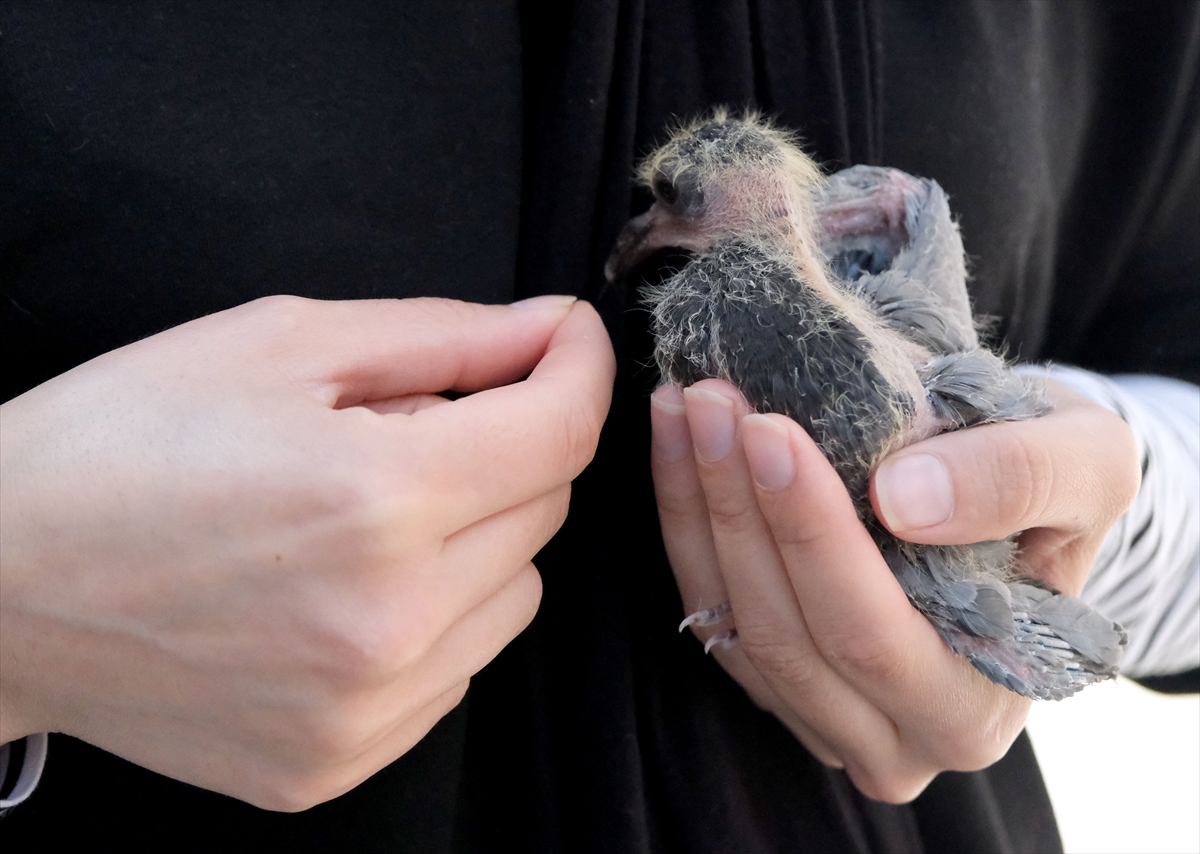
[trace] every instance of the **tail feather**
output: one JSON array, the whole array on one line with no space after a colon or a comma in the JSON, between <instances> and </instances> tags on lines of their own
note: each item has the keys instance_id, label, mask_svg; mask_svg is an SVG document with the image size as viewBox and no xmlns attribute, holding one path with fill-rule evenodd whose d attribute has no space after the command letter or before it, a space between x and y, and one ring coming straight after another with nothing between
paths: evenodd
<instances>
[{"instance_id":1,"label":"tail feather","mask_svg":"<svg viewBox=\"0 0 1200 854\"><path fill-rule=\"evenodd\" d=\"M1076 597L1060 595L1030 579L1003 580L1011 567L1014 548L1010 541L964 546L917 546L897 541L880 544L885 557L912 604L927 616L953 651L967 658L976 669L996 683L1030 698L1062 699L1095 682L1114 677L1129 637L1118 624L1100 615Z\"/></svg>"},{"instance_id":2,"label":"tail feather","mask_svg":"<svg viewBox=\"0 0 1200 854\"><path fill-rule=\"evenodd\" d=\"M1060 638L1087 660L1111 671L1108 675L1114 675L1128 643L1128 634L1117 624L1096 612L1077 597L1055 594L1045 589L1015 581L1010 587L1014 594L1014 606L1018 613L1028 614L1031 622L1051 627Z\"/></svg>"}]
</instances>

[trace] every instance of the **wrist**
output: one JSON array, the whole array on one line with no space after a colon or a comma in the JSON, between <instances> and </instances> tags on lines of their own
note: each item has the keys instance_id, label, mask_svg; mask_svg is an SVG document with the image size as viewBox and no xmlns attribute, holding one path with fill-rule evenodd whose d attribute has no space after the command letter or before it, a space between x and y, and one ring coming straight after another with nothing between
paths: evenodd
<instances>
[{"instance_id":1,"label":"wrist","mask_svg":"<svg viewBox=\"0 0 1200 854\"><path fill-rule=\"evenodd\" d=\"M25 623L17 615L10 613L8 608L0 608L0 744L9 743L35 733L45 731L45 727L38 727L28 709L27 696L20 674L22 657L19 650L26 645L17 635L18 624Z\"/></svg>"},{"instance_id":2,"label":"wrist","mask_svg":"<svg viewBox=\"0 0 1200 854\"><path fill-rule=\"evenodd\" d=\"M24 714L15 700L15 696L18 692L12 689L6 678L0 678L0 744L7 744L21 739L38 731L36 727L31 726L26 723L28 716Z\"/></svg>"},{"instance_id":3,"label":"wrist","mask_svg":"<svg viewBox=\"0 0 1200 854\"><path fill-rule=\"evenodd\" d=\"M21 557L21 508L13 482L18 476L14 464L14 439L9 418L11 406L5 405L4 438L0 452L0 570L0 744L7 744L40 731L32 722L26 708L24 683L21 675L25 652L31 643L25 631L29 621L20 613L19 601L23 598L26 578L30 575L21 568L26 561Z\"/></svg>"}]
</instances>

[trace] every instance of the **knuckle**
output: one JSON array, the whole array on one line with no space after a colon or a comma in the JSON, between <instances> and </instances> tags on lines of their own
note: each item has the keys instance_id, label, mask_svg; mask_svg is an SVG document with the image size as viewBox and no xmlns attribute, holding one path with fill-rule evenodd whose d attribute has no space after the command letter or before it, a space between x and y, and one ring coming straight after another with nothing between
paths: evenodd
<instances>
[{"instance_id":1,"label":"knuckle","mask_svg":"<svg viewBox=\"0 0 1200 854\"><path fill-rule=\"evenodd\" d=\"M1009 745L1002 745L987 739L953 739L950 744L957 748L957 760L952 764L947 762L947 770L961 771L965 772L981 770L992 765L1005 756Z\"/></svg>"},{"instance_id":2,"label":"knuckle","mask_svg":"<svg viewBox=\"0 0 1200 854\"><path fill-rule=\"evenodd\" d=\"M691 478L671 476L675 474L656 471L654 475L655 498L660 520L664 526L669 525L681 526L686 524L706 511L707 503L698 485ZM707 517L707 511L702 514Z\"/></svg>"},{"instance_id":3,"label":"knuckle","mask_svg":"<svg viewBox=\"0 0 1200 854\"><path fill-rule=\"evenodd\" d=\"M288 337L309 323L313 315L316 301L292 295L272 295L256 299L247 305L247 310L251 315L256 326L264 335L273 336Z\"/></svg>"},{"instance_id":4,"label":"knuckle","mask_svg":"<svg viewBox=\"0 0 1200 854\"><path fill-rule=\"evenodd\" d=\"M862 766L847 764L847 771L857 789L871 799L894 805L902 805L912 801L923 792L936 775L936 772L911 770L897 765L885 765L881 767Z\"/></svg>"},{"instance_id":5,"label":"knuckle","mask_svg":"<svg viewBox=\"0 0 1200 854\"><path fill-rule=\"evenodd\" d=\"M283 813L298 813L317 805L322 801L305 793L305 787L291 784L287 781L270 786L269 790L247 799L252 805L264 810Z\"/></svg>"},{"instance_id":6,"label":"knuckle","mask_svg":"<svg viewBox=\"0 0 1200 854\"><path fill-rule=\"evenodd\" d=\"M454 709L458 707L465 698L470 686L470 679L468 678L454 687L444 695L445 702L442 708L442 715L447 714Z\"/></svg>"},{"instance_id":7,"label":"knuckle","mask_svg":"<svg viewBox=\"0 0 1200 854\"><path fill-rule=\"evenodd\" d=\"M769 523L773 538L783 554L797 553L804 549L820 547L823 542L836 535L826 528L809 526L805 524L807 520L788 516L781 518L773 515Z\"/></svg>"},{"instance_id":8,"label":"knuckle","mask_svg":"<svg viewBox=\"0 0 1200 854\"><path fill-rule=\"evenodd\" d=\"M366 533L384 509L398 498L381 481L362 466L355 465L340 476L330 477L324 485L324 498L329 510L354 528L356 534Z\"/></svg>"},{"instance_id":9,"label":"knuckle","mask_svg":"<svg viewBox=\"0 0 1200 854\"><path fill-rule=\"evenodd\" d=\"M553 498L548 521L551 528L551 535L559 530L565 522L569 513L572 491L571 484L566 484L555 492Z\"/></svg>"},{"instance_id":10,"label":"knuckle","mask_svg":"<svg viewBox=\"0 0 1200 854\"><path fill-rule=\"evenodd\" d=\"M438 636L433 609L412 604L421 597L398 594L393 588L378 596L373 585L359 594L343 597L341 611L320 628L319 661L314 669L333 699L344 698L384 685L425 657Z\"/></svg>"},{"instance_id":11,"label":"knuckle","mask_svg":"<svg viewBox=\"0 0 1200 854\"><path fill-rule=\"evenodd\" d=\"M299 812L330 800L347 792L380 767L365 747L375 742L379 734L378 727L365 725L359 708L347 704L338 708L312 714L293 727L294 742L302 747L297 753L300 759L266 773L253 782L254 790L234 793L239 797L261 808L281 812ZM438 719L450 712L463 701L471 681L464 680L440 696L438 706ZM405 752L429 730L426 725L397 752ZM391 753L385 759L395 758Z\"/></svg>"},{"instance_id":12,"label":"knuckle","mask_svg":"<svg viewBox=\"0 0 1200 854\"><path fill-rule=\"evenodd\" d=\"M474 319L473 306L463 301L446 298L422 296L405 298L401 301L405 314L405 319L414 329L419 330L424 328L441 330L443 327L458 328Z\"/></svg>"},{"instance_id":13,"label":"knuckle","mask_svg":"<svg viewBox=\"0 0 1200 854\"><path fill-rule=\"evenodd\" d=\"M943 771L969 772L985 768L1002 759L1022 730L1032 702L986 680L975 671L967 672L963 670L970 679L943 693L936 691L923 694L919 725L913 720L901 733L899 755L908 767L931 770L935 773Z\"/></svg>"},{"instance_id":14,"label":"knuckle","mask_svg":"<svg viewBox=\"0 0 1200 854\"><path fill-rule=\"evenodd\" d=\"M1002 742L989 736L979 728L963 726L949 726L939 729L936 742L925 744L924 754L942 770L965 772L980 770L993 764L1005 755L1011 738Z\"/></svg>"},{"instance_id":15,"label":"knuckle","mask_svg":"<svg viewBox=\"0 0 1200 854\"><path fill-rule=\"evenodd\" d=\"M543 592L543 583L540 573L534 564L528 563L512 582L516 587L515 603L511 612L511 619L514 627L513 638L529 625L539 609Z\"/></svg>"},{"instance_id":16,"label":"knuckle","mask_svg":"<svg viewBox=\"0 0 1200 854\"><path fill-rule=\"evenodd\" d=\"M435 491L412 484L389 483L385 478L368 478L357 486L357 516L355 528L369 554L390 562L402 555L410 559L424 554L425 550L441 542L441 538L432 532L442 530L443 521L437 517L438 509L445 506L445 498Z\"/></svg>"},{"instance_id":17,"label":"knuckle","mask_svg":"<svg viewBox=\"0 0 1200 854\"><path fill-rule=\"evenodd\" d=\"M988 767L1003 758L1024 727L1031 702L990 684L977 701L980 705L974 714L968 716L969 724L946 727L936 743L940 750L938 757L943 769L957 771L975 771Z\"/></svg>"},{"instance_id":18,"label":"knuckle","mask_svg":"<svg viewBox=\"0 0 1200 854\"><path fill-rule=\"evenodd\" d=\"M1109 468L1109 480L1107 491L1111 498L1108 521L1114 520L1127 510L1137 496L1141 483L1141 462L1137 441L1131 427L1122 419L1113 414L1115 441L1109 456L1114 462Z\"/></svg>"},{"instance_id":19,"label":"knuckle","mask_svg":"<svg viewBox=\"0 0 1200 854\"><path fill-rule=\"evenodd\" d=\"M458 376L468 364L473 350L473 333L479 320L478 306L457 300L442 298L421 297L405 301L411 315L412 334L418 338L427 337L433 340L445 341L452 336L455 345L441 352L456 360L451 375Z\"/></svg>"},{"instance_id":20,"label":"knuckle","mask_svg":"<svg viewBox=\"0 0 1200 854\"><path fill-rule=\"evenodd\" d=\"M739 618L739 640L747 657L768 682L781 688L796 689L812 683L817 675L817 663L812 655L806 654L801 646L790 637L776 629L764 626L747 625Z\"/></svg>"},{"instance_id":21,"label":"knuckle","mask_svg":"<svg viewBox=\"0 0 1200 854\"><path fill-rule=\"evenodd\" d=\"M258 797L251 800L254 805L267 810L286 813L298 813L309 809L334 798L343 793L344 789L338 786L326 774L306 773L295 773L279 776L269 781L265 791Z\"/></svg>"},{"instance_id":22,"label":"knuckle","mask_svg":"<svg viewBox=\"0 0 1200 854\"><path fill-rule=\"evenodd\" d=\"M253 775L243 775L241 790L230 793L265 810L291 813L303 811L342 794L348 787L340 784L346 763L352 762L357 754L339 744L330 745L327 733L332 729L329 725L319 726L310 721L293 727L298 748L288 760L266 768L258 765Z\"/></svg>"},{"instance_id":23,"label":"knuckle","mask_svg":"<svg viewBox=\"0 0 1200 854\"><path fill-rule=\"evenodd\" d=\"M570 507L571 485L566 484L543 497L531 527L531 540L538 551L554 536L566 521Z\"/></svg>"},{"instance_id":24,"label":"knuckle","mask_svg":"<svg viewBox=\"0 0 1200 854\"><path fill-rule=\"evenodd\" d=\"M727 534L737 536L758 532L762 527L761 514L756 504L738 501L730 497L719 495L712 495L706 492L709 515L715 530Z\"/></svg>"},{"instance_id":25,"label":"knuckle","mask_svg":"<svg viewBox=\"0 0 1200 854\"><path fill-rule=\"evenodd\" d=\"M563 438L562 451L564 466L571 471L573 476L581 472L593 459L597 449L604 416L586 399L580 396L579 391L569 391L562 397L563 407L560 417L559 431Z\"/></svg>"},{"instance_id":26,"label":"knuckle","mask_svg":"<svg viewBox=\"0 0 1200 854\"><path fill-rule=\"evenodd\" d=\"M768 650L756 649L752 652L748 649L747 654L770 683L795 691L813 683L816 675L816 666L811 657L793 651L785 652L776 647Z\"/></svg>"},{"instance_id":27,"label":"knuckle","mask_svg":"<svg viewBox=\"0 0 1200 854\"><path fill-rule=\"evenodd\" d=\"M849 674L853 680L888 685L903 684L910 671L909 662L903 646L897 643L896 639L881 632L860 628L856 631L818 639L819 646L835 670Z\"/></svg>"},{"instance_id":28,"label":"knuckle","mask_svg":"<svg viewBox=\"0 0 1200 854\"><path fill-rule=\"evenodd\" d=\"M444 501L435 488L426 484L402 462L392 465L370 461L373 444L365 443L357 456L350 459L341 476L330 478L329 506L339 516L347 540L364 559L388 560L399 554L410 555L420 552L421 546L437 539L429 532L437 530L435 514Z\"/></svg>"},{"instance_id":29,"label":"knuckle","mask_svg":"<svg viewBox=\"0 0 1200 854\"><path fill-rule=\"evenodd\" d=\"M371 625L357 635L353 644L347 647L350 663L359 683L365 686L374 686L390 679L399 671L410 668L427 656L438 634L433 625L428 609L408 607L387 614L384 619L370 620Z\"/></svg>"},{"instance_id":30,"label":"knuckle","mask_svg":"<svg viewBox=\"0 0 1200 854\"><path fill-rule=\"evenodd\" d=\"M317 669L330 694L334 696L345 696L381 682L390 668L386 665L378 646L362 631L344 630L327 639L322 660Z\"/></svg>"},{"instance_id":31,"label":"knuckle","mask_svg":"<svg viewBox=\"0 0 1200 854\"><path fill-rule=\"evenodd\" d=\"M407 492L363 480L342 487L336 497L336 531L320 549L337 558L323 577L324 595L310 602L306 627L314 652L314 673L335 697L377 685L425 657L440 633L441 607L430 599L430 567L435 566L442 539L428 535L427 508Z\"/></svg>"},{"instance_id":32,"label":"knuckle","mask_svg":"<svg viewBox=\"0 0 1200 854\"><path fill-rule=\"evenodd\" d=\"M359 754L364 744L369 742L374 732L361 724L361 718L351 703L335 703L330 707L310 714L299 729L312 766L317 769L333 767Z\"/></svg>"},{"instance_id":33,"label":"knuckle","mask_svg":"<svg viewBox=\"0 0 1200 854\"><path fill-rule=\"evenodd\" d=\"M797 727L789 726L793 733L804 745L809 752L826 768L837 770L844 770L847 765L834 749L819 738L807 732L799 731Z\"/></svg>"},{"instance_id":34,"label":"knuckle","mask_svg":"<svg viewBox=\"0 0 1200 854\"><path fill-rule=\"evenodd\" d=\"M1034 441L1027 440L1022 433L1006 434L1004 440L997 443L996 452L991 458L991 476L987 481L994 486L995 518L1010 520L1021 528L1023 520L1037 519L1045 513L1053 491L1054 469L1050 449Z\"/></svg>"}]
</instances>

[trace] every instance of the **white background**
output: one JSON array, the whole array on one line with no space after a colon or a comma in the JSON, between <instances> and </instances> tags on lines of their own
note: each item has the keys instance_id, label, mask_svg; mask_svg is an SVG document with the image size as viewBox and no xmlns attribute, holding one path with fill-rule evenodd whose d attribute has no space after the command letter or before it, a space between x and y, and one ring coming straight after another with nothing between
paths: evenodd
<instances>
[{"instance_id":1,"label":"white background","mask_svg":"<svg viewBox=\"0 0 1200 854\"><path fill-rule=\"evenodd\" d=\"M1200 695L1159 695L1123 678L1091 686L1072 698L1059 702L1035 702L1027 726L1050 793L1066 852L1070 854L1169 854L1176 852L1200 853Z\"/></svg>"}]
</instances>

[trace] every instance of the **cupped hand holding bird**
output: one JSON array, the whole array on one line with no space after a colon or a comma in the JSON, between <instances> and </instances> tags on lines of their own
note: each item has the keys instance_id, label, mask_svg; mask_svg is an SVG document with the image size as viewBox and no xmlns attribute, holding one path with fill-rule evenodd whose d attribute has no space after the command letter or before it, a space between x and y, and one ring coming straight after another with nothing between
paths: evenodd
<instances>
[{"instance_id":1,"label":"cupped hand holding bird","mask_svg":"<svg viewBox=\"0 0 1200 854\"><path fill-rule=\"evenodd\" d=\"M807 433L784 415L754 413L731 384L712 378L687 388L665 385L651 397L653 436L652 468L666 549L679 586L685 614L730 601L739 643L712 647L717 660L760 706L774 713L822 763L846 769L855 785L869 797L892 802L910 801L942 770L974 770L1000 759L1022 728L1031 702L989 681L945 645L930 623L912 607L860 521L844 485ZM974 543L1025 530L1021 542L1024 570L1065 592L1079 593L1105 533L1132 499L1138 485L1136 449L1129 428L1115 415L1058 384L1050 383L1055 412L1037 420L995 424L942 435L905 447L885 461L872 479L872 506L895 535L920 543ZM692 629L704 641L725 628L718 623Z\"/></svg>"}]
</instances>

